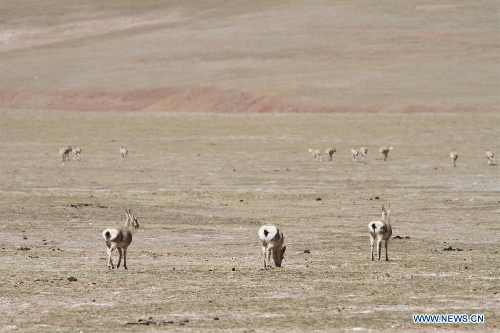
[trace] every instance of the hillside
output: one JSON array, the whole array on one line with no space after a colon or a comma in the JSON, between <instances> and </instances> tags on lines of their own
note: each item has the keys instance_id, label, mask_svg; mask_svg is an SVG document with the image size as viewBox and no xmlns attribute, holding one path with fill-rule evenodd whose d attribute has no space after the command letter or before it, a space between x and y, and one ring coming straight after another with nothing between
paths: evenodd
<instances>
[{"instance_id":1,"label":"hillside","mask_svg":"<svg viewBox=\"0 0 500 333\"><path fill-rule=\"evenodd\" d=\"M499 6L497 1L456 1L377 3L370 1L210 1L109 1L91 0L77 6L62 0L52 0L42 2L0 1L0 108L15 108L79 110L133 110L233 112L438 111L500 111L500 56Z\"/></svg>"}]
</instances>

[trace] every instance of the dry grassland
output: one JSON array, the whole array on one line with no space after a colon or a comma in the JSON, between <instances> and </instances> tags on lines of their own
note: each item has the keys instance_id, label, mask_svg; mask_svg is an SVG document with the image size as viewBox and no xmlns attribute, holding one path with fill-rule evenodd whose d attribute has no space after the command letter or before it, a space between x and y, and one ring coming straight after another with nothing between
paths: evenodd
<instances>
[{"instance_id":1,"label":"dry grassland","mask_svg":"<svg viewBox=\"0 0 500 333\"><path fill-rule=\"evenodd\" d=\"M404 1L341 0L337 1L160 1L154 0L0 1L0 332L82 332L169 331L179 332L500 331L499 225L500 193L498 165L489 166L484 153L488 148L500 156L500 57L499 4L496 0ZM132 209L141 224L128 251L128 270L108 270L102 230L124 224L124 209ZM380 217L381 204L391 204L394 234L389 246L390 262L371 262L367 223ZM256 230L264 223L274 223L284 231L287 250L282 269L265 270ZM484 324L412 324L414 313L458 313L486 315ZM57 150L68 144L82 148L81 161L61 163ZM337 147L332 162L314 162L307 148L322 149ZM351 163L350 148L365 145L369 149L366 163ZM387 162L378 159L378 146L394 145ZM455 148L459 153L457 167L452 167L448 153ZM130 152L123 162L118 151L123 144Z\"/></svg>"},{"instance_id":2,"label":"dry grassland","mask_svg":"<svg viewBox=\"0 0 500 333\"><path fill-rule=\"evenodd\" d=\"M125 331L251 332L354 331L499 331L500 287L498 272L500 192L498 166L488 166L484 150L500 151L498 114L420 114L228 115L181 113L114 113L2 110L0 129L1 290L0 323L4 331ZM132 209L141 225L128 252L128 270L108 270L102 230L125 223L124 208ZM393 237L389 246L390 262L371 262L367 222L380 217L380 205L390 203L393 214ZM262 223L274 223L284 231L287 251L282 269L264 270L257 232ZM412 324L413 313L448 313L485 314L485 324ZM81 162L61 162L57 151L65 143L82 147ZM338 148L332 162L314 162L307 147L322 149L332 146ZM352 164L349 149L363 144L369 147L367 162ZM395 145L386 163L377 158L378 145ZM454 147L461 154L454 169L447 153ZM129 157L122 161L118 151L121 144L129 148Z\"/></svg>"}]
</instances>

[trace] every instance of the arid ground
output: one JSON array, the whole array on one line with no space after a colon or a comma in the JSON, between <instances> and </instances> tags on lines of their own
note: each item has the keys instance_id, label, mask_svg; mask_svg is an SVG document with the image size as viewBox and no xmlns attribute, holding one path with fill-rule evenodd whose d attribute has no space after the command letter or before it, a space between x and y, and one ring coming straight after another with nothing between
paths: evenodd
<instances>
[{"instance_id":1,"label":"arid ground","mask_svg":"<svg viewBox=\"0 0 500 333\"><path fill-rule=\"evenodd\" d=\"M305 332L500 331L500 171L497 160L488 166L485 150L500 154L500 61L499 4L494 1L377 2L369 1L167 1L100 1L76 2L54 1L0 1L0 332L117 332L162 331L187 332ZM125 209L131 209L141 224L128 251L127 269L108 270L102 230L125 224ZM256 231L264 224L276 224L284 233L287 248L282 268L265 269ZM380 218L381 206L391 204L393 236L389 244L389 261L370 261L369 222ZM413 324L412 314L484 314L484 324ZM83 149L79 161L61 161L57 151L67 144ZM314 161L307 148L324 149L335 146L333 160ZM351 161L351 147L368 146L366 162ZM387 161L380 160L378 147L393 145ZM448 152L458 150L457 166L453 168ZM119 146L129 149L128 159L121 160Z\"/></svg>"},{"instance_id":2,"label":"arid ground","mask_svg":"<svg viewBox=\"0 0 500 333\"><path fill-rule=\"evenodd\" d=\"M1 185L1 324L25 331L127 331L146 330L138 321L151 319L151 330L226 331L328 331L361 328L368 331L445 329L490 331L499 330L500 288L498 270L500 193L498 166L488 166L483 148L499 151L499 114L348 114L253 114L233 115L196 113L27 111L2 111L1 116ZM101 233L105 228L120 226L125 222L124 209L132 209L141 224L129 249L128 271L106 268L106 249ZM390 261L370 262L368 222L380 217L381 204L391 204L394 233L389 246ZM259 225L273 222L284 231L287 250L282 269L262 270L263 260L257 236ZM485 314L485 324L414 325L411 318L414 313L448 313ZM57 153L61 141L82 146L81 161L61 163ZM337 147L332 161L315 162L306 150L310 146L316 148ZM369 147L366 163L352 163L349 148L361 143ZM378 159L378 145L393 144L387 163ZM456 168L452 167L448 155L451 146L460 152ZM124 143L129 148L129 157L122 161L117 148Z\"/></svg>"}]
</instances>

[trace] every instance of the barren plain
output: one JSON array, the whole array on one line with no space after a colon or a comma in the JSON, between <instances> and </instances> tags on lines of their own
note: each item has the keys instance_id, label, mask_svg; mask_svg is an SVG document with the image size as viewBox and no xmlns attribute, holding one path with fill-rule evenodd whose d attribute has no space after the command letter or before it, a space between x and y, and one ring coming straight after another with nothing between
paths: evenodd
<instances>
[{"instance_id":1,"label":"barren plain","mask_svg":"<svg viewBox=\"0 0 500 333\"><path fill-rule=\"evenodd\" d=\"M0 1L0 331L45 332L303 332L500 331L500 225L500 189L498 164L488 165L484 152L488 149L500 155L500 69L499 6L497 1L421 1L390 3L367 1L105 1L72 2L54 1ZM128 269L109 270L106 265L106 248L101 232L106 228L124 225L124 209L131 209L141 224L128 251ZM389 244L389 261L371 261L367 223L380 217L381 204L391 205L393 236ZM284 231L287 248L282 268L264 269L257 233L261 224L274 224ZM412 314L484 314L484 324L413 324ZM82 148L80 161L61 161L57 150L68 144ZM333 161L314 162L307 148L322 149L336 147ZM349 149L363 145L369 147L366 162L352 163ZM378 146L394 146L385 163L378 155ZM448 154L453 148L458 151L457 167L452 167ZM120 159L119 146L129 149L128 159Z\"/></svg>"}]
</instances>

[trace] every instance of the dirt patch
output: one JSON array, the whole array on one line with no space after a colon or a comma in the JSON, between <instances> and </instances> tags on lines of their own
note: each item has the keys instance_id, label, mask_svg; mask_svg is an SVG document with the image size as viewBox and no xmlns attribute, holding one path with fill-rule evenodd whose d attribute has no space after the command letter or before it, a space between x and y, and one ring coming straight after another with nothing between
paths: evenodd
<instances>
[{"instance_id":1,"label":"dirt patch","mask_svg":"<svg viewBox=\"0 0 500 333\"><path fill-rule=\"evenodd\" d=\"M368 105L359 107L338 106L324 107L309 105L287 103L281 98L277 96L261 96L255 93L234 90L226 90L214 87L176 87L149 89L121 90L92 89L76 91L58 91L51 93L21 92L0 91L0 108L13 109L40 109L86 111L152 111L185 112L238 113L332 113L345 112L368 113L385 111L392 112L414 113L431 112L460 112L471 111L471 108L453 107L440 107L420 104L416 105L404 105L397 107L381 104ZM496 109L477 109L476 112L496 112Z\"/></svg>"},{"instance_id":2,"label":"dirt patch","mask_svg":"<svg viewBox=\"0 0 500 333\"><path fill-rule=\"evenodd\" d=\"M7 92L0 92L0 107L18 109L42 109L88 111L174 111L236 113L250 112L255 113L282 112L328 112L353 110L349 108L311 108L286 105L277 97L261 96L251 93L234 90L225 90L213 87L170 87L172 88L140 89L126 91L93 89L81 91L59 91L47 94L22 92L11 93Z\"/></svg>"}]
</instances>

